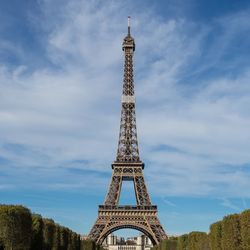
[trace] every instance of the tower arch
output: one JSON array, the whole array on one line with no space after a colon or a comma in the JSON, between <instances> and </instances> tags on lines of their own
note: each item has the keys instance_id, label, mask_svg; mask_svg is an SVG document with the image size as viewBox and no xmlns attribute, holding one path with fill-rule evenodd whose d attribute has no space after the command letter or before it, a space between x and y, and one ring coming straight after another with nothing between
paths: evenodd
<instances>
[{"instance_id":1,"label":"tower arch","mask_svg":"<svg viewBox=\"0 0 250 250\"><path fill-rule=\"evenodd\" d=\"M151 241L153 245L155 245L157 244L157 240L154 238L154 234L151 232L149 232L147 227L141 225L137 225L127 224L124 223L123 225L114 225L107 229L107 231L102 235L101 236L98 242L100 244L102 244L106 237L108 237L108 235L118 230L123 229L133 229L139 231L147 236Z\"/></svg>"}]
</instances>

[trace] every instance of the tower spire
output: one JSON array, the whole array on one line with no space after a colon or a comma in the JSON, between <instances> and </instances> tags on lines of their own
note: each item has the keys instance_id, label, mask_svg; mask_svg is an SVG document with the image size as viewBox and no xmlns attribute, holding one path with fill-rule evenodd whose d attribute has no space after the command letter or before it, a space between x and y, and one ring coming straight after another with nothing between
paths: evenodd
<instances>
[{"instance_id":1,"label":"tower spire","mask_svg":"<svg viewBox=\"0 0 250 250\"><path fill-rule=\"evenodd\" d=\"M130 36L130 18L132 17L128 16L128 36Z\"/></svg>"}]
</instances>

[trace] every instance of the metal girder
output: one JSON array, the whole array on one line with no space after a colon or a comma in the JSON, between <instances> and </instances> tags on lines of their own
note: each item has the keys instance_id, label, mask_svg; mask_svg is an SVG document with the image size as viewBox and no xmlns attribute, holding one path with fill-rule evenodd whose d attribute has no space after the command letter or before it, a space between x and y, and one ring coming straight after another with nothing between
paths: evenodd
<instances>
[{"instance_id":1,"label":"metal girder","mask_svg":"<svg viewBox=\"0 0 250 250\"><path fill-rule=\"evenodd\" d=\"M115 209L110 208L110 209L106 206L100 206L98 218L96 222L89 235L89 239L90 238L98 242L98 243L102 243L105 238L111 233L119 229L126 228L132 228L140 231L147 235L151 240L153 244L157 244L163 239L167 237L157 217L157 210L156 206L138 207L138 208L126 206L123 207L121 206Z\"/></svg>"}]
</instances>

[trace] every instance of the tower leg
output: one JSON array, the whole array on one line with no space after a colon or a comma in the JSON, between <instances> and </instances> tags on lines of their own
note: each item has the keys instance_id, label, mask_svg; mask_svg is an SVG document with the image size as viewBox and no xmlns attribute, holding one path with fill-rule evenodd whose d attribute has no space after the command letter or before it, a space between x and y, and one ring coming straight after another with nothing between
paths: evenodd
<instances>
[{"instance_id":1,"label":"tower leg","mask_svg":"<svg viewBox=\"0 0 250 250\"><path fill-rule=\"evenodd\" d=\"M112 178L109 188L109 190L105 200L105 205L114 205L118 204L120 193L122 181L122 177L121 176L113 175Z\"/></svg>"},{"instance_id":2,"label":"tower leg","mask_svg":"<svg viewBox=\"0 0 250 250\"><path fill-rule=\"evenodd\" d=\"M142 174L138 176L135 176L134 180L134 184L137 196L137 200L139 205L151 205L150 197L149 197L145 183L143 175Z\"/></svg>"}]
</instances>

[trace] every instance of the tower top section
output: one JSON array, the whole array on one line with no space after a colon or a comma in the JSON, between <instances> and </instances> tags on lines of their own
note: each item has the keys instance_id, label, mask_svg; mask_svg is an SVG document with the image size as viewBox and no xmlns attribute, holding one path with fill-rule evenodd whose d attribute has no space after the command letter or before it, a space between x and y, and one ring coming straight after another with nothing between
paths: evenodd
<instances>
[{"instance_id":1,"label":"tower top section","mask_svg":"<svg viewBox=\"0 0 250 250\"><path fill-rule=\"evenodd\" d=\"M131 35L131 25L130 27L131 23L131 18L132 17L128 16L128 33L126 37L124 38L122 47L124 51L128 53L132 53L135 49L135 44L134 39Z\"/></svg>"},{"instance_id":2,"label":"tower top section","mask_svg":"<svg viewBox=\"0 0 250 250\"><path fill-rule=\"evenodd\" d=\"M135 102L134 84L133 73L133 56L135 48L135 43L133 38L130 33L130 17L128 17L128 35L124 38L122 46L124 53L124 67L122 99L121 119L120 126L119 142L118 143L117 157L115 163L130 163L141 164L139 153L137 137L136 125Z\"/></svg>"}]
</instances>

